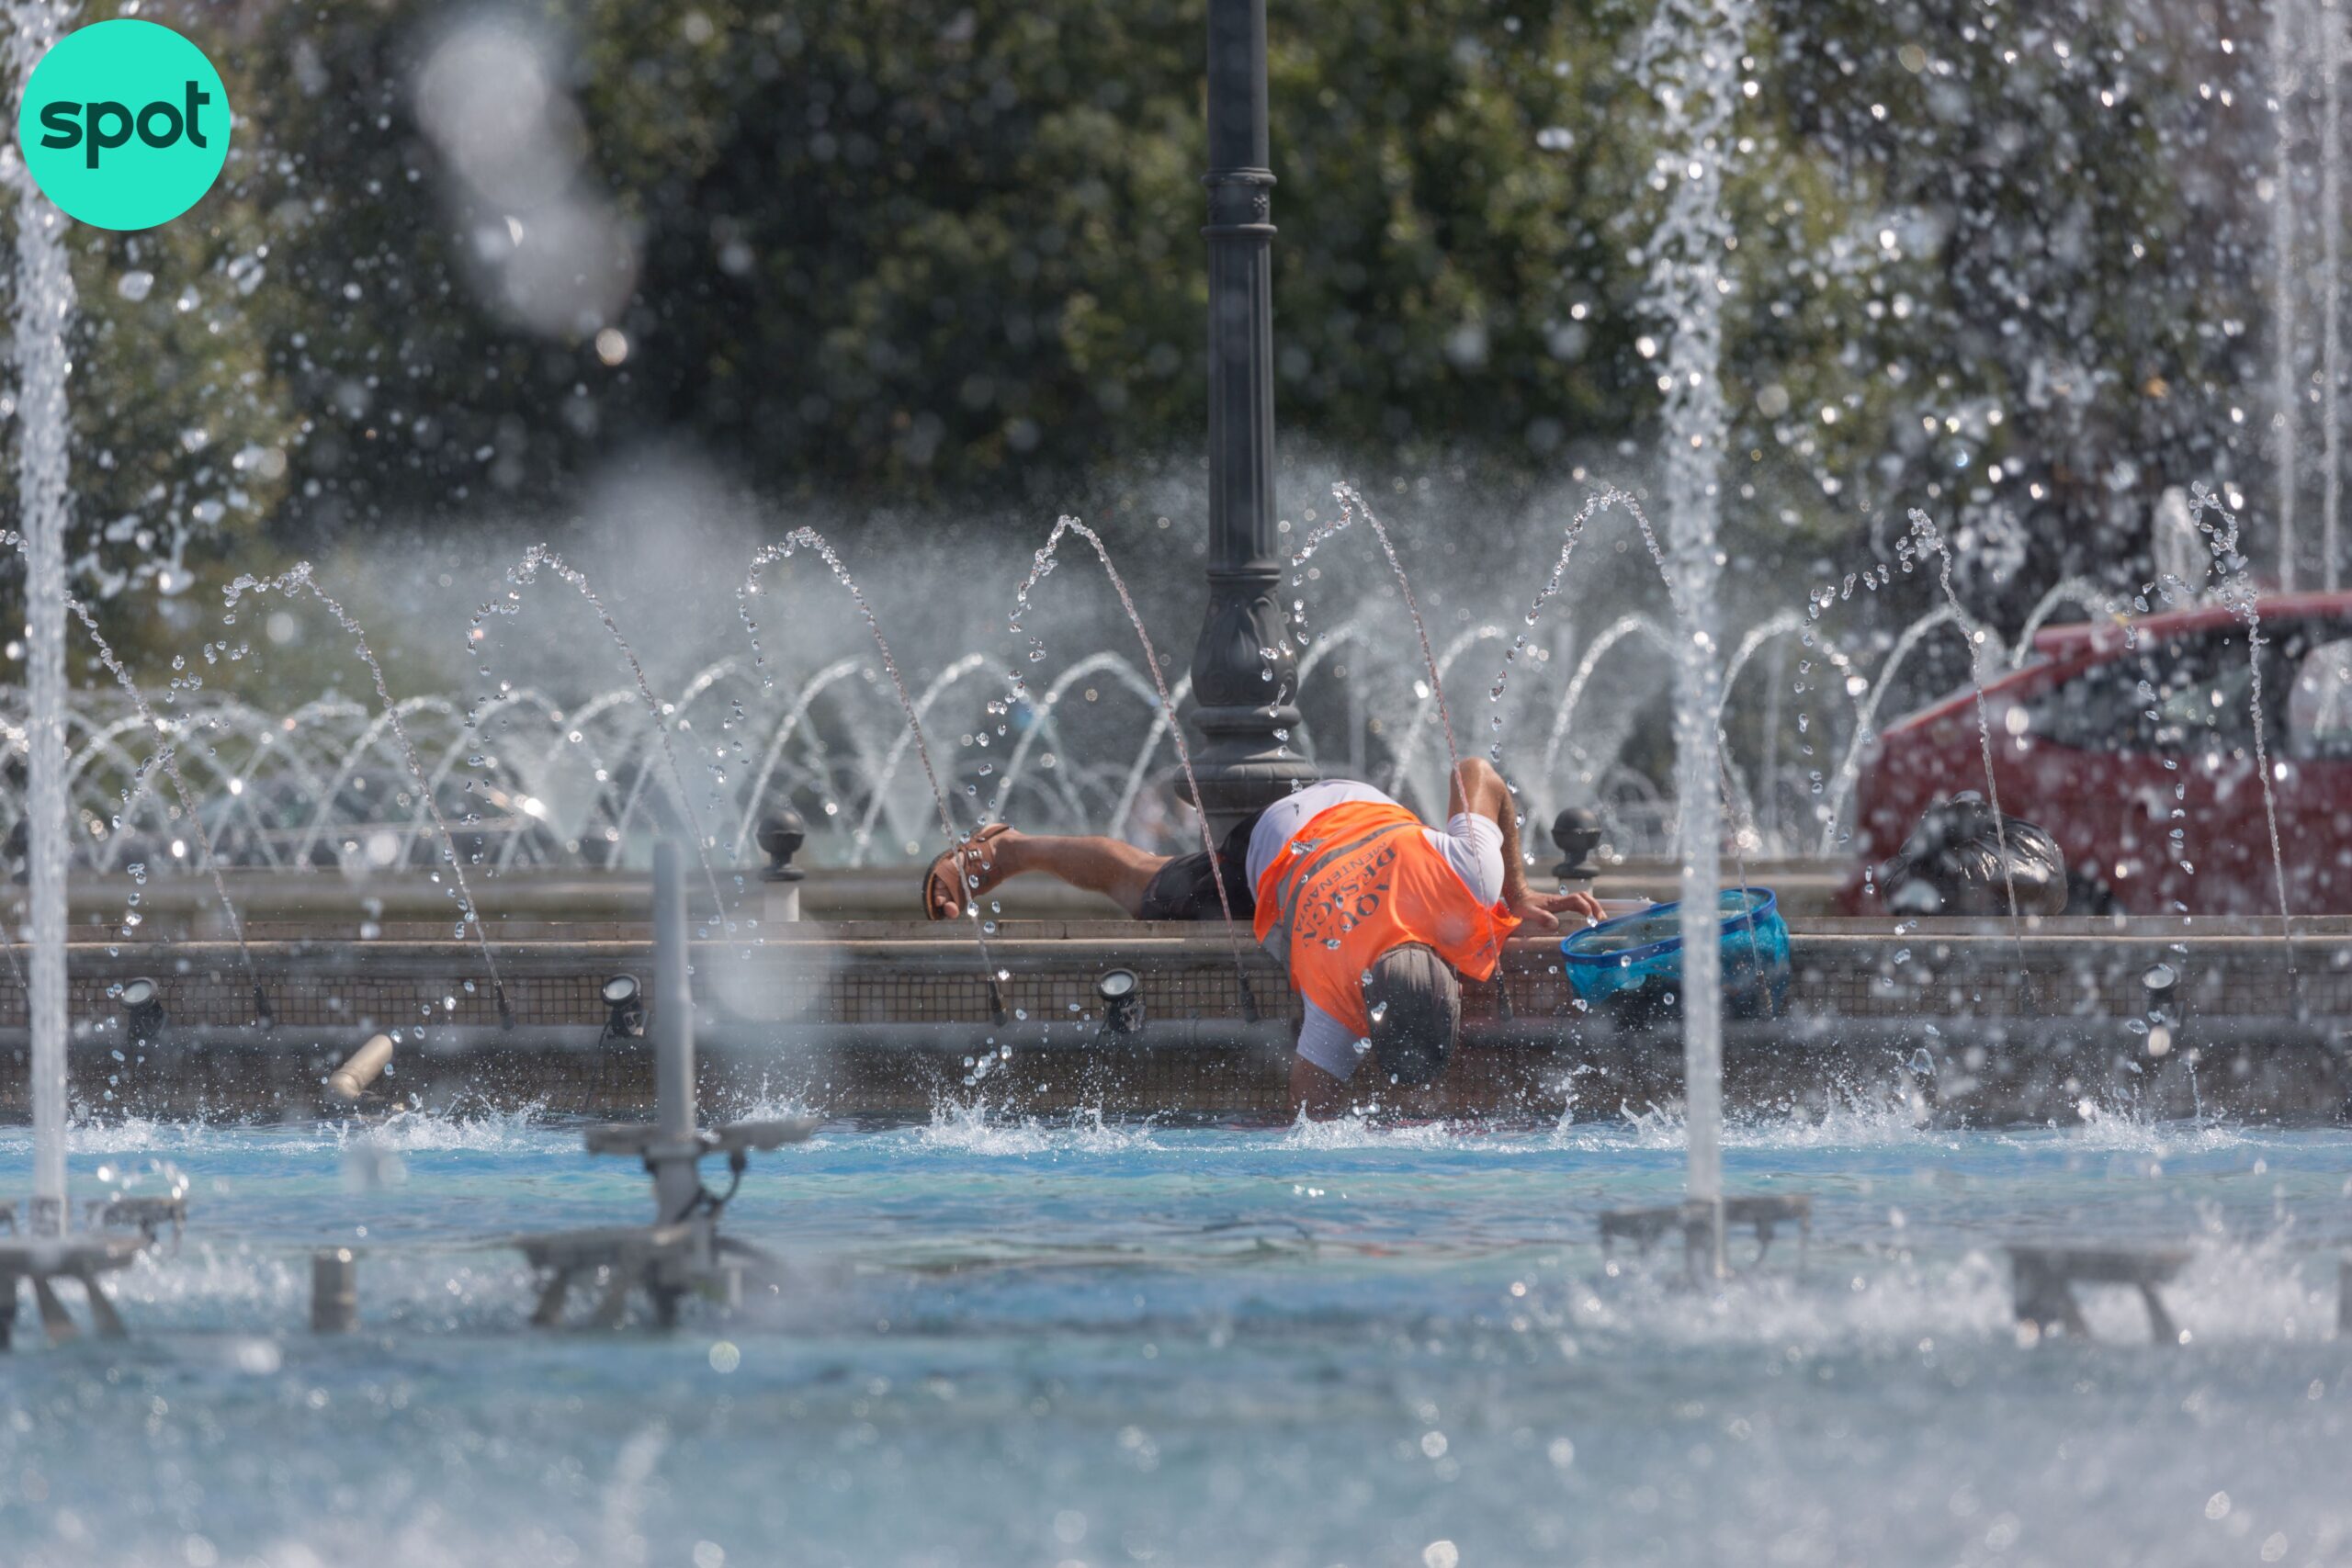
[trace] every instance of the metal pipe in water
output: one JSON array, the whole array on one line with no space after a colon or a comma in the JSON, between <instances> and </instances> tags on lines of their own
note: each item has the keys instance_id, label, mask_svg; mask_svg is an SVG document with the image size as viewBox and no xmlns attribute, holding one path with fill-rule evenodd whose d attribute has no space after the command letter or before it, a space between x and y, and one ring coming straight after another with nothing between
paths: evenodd
<instances>
[{"instance_id":1,"label":"metal pipe in water","mask_svg":"<svg viewBox=\"0 0 2352 1568\"><path fill-rule=\"evenodd\" d=\"M313 1283L311 1326L317 1335L348 1334L357 1327L358 1313L356 1253L348 1247L322 1249L313 1254Z\"/></svg>"},{"instance_id":2,"label":"metal pipe in water","mask_svg":"<svg viewBox=\"0 0 2352 1568\"><path fill-rule=\"evenodd\" d=\"M656 1121L660 1139L648 1162L653 1167L659 1218L666 1223L683 1216L699 1189L698 1162L692 1152L696 1135L695 1072L692 992L689 965L687 917L678 846L666 839L656 843L653 865L654 994L649 1029L655 1058Z\"/></svg>"},{"instance_id":3,"label":"metal pipe in water","mask_svg":"<svg viewBox=\"0 0 2352 1568\"><path fill-rule=\"evenodd\" d=\"M394 1053L394 1043L388 1034L379 1032L373 1035L329 1077L327 1088L332 1098L347 1104L356 1103L390 1064Z\"/></svg>"}]
</instances>

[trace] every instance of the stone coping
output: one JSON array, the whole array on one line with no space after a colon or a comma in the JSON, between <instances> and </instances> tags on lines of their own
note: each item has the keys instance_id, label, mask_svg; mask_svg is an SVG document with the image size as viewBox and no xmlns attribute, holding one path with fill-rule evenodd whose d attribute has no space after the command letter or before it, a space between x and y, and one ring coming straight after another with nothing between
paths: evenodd
<instances>
[{"instance_id":1,"label":"stone coping","mask_svg":"<svg viewBox=\"0 0 2352 1568\"><path fill-rule=\"evenodd\" d=\"M356 927L363 920L455 919L451 884L412 872L351 876L333 868L271 871L231 868L222 873L232 900L247 928L275 924ZM651 897L645 871L523 870L491 875L479 867L469 873L469 888L485 924L601 922L643 919ZM135 892L142 916L158 934L227 934L210 878L184 866L141 881L122 873L77 874L69 880L69 903L76 924L117 922ZM921 867L896 865L875 867L810 867L797 887L805 913L826 919L900 921L918 913ZM1843 860L1804 859L1748 863L1747 880L1773 888L1788 913L1826 908L1851 870ZM1116 919L1118 911L1108 899L1035 876L1011 881L989 896L1013 919ZM1603 868L1597 887L1603 897L1671 898L1677 879L1675 866L1662 860L1631 860ZM781 884L768 883L757 863L717 867L729 906L757 919ZM22 925L25 886L0 883L0 913ZM691 905L708 909L708 889L697 867L689 867L686 892ZM1740 865L1727 859L1722 871L1727 886L1740 882ZM1535 880L1544 882L1549 868L1539 859Z\"/></svg>"},{"instance_id":2,"label":"stone coping","mask_svg":"<svg viewBox=\"0 0 2352 1568\"><path fill-rule=\"evenodd\" d=\"M2003 919L1815 916L1790 919L1792 940L1806 946L1960 944L1976 948L2018 942L2028 953L2155 944L2284 946L2289 924L2276 916L2201 916L2029 917L2018 931ZM1220 924L1078 918L999 920L987 939L989 949L1027 953L1041 944L1080 944L1174 958L1228 959L1235 942ZM765 924L732 938L703 934L696 945L718 950L738 945L750 953L823 945L856 953L979 954L979 938L966 921L806 921ZM450 921L383 923L373 939L274 923L247 925L247 945L257 961L375 960L480 953L474 939L452 937ZM651 940L649 921L505 922L489 933L492 953L524 958L645 947ZM92 934L84 928L69 933L69 953L76 962L115 957L236 962L236 943L218 937L138 942ZM2335 967L2352 964L2352 915L2297 916L2290 924L2294 946ZM1517 957L1555 951L1560 936L1513 937L1507 949ZM1243 955L1254 961L1261 957L1246 927L1238 933ZM13 977L0 971L0 987Z\"/></svg>"}]
</instances>

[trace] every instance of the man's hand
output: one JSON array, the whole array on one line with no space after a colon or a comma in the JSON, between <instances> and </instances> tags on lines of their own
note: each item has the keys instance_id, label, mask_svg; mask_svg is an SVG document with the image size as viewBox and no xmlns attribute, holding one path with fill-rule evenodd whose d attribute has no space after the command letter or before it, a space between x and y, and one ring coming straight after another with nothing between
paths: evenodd
<instances>
[{"instance_id":1,"label":"man's hand","mask_svg":"<svg viewBox=\"0 0 2352 1568\"><path fill-rule=\"evenodd\" d=\"M1588 893L1540 895L1529 891L1510 905L1510 912L1533 931L1547 932L1560 930L1562 916L1572 915L1581 917L1586 924L1595 923L1606 918L1599 900Z\"/></svg>"}]
</instances>

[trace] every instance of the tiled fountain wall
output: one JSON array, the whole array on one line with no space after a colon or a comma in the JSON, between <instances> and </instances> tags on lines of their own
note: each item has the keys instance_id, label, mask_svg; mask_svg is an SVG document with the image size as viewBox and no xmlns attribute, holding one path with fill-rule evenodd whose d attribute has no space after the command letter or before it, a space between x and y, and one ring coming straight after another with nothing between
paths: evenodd
<instances>
[{"instance_id":1,"label":"tiled fountain wall","mask_svg":"<svg viewBox=\"0 0 2352 1568\"><path fill-rule=\"evenodd\" d=\"M2043 920L2015 933L2003 922L1928 921L1892 933L1884 920L1793 919L1793 980L1783 1022L1733 1030L1726 1086L1735 1107L1820 1106L1841 1096L1919 1095L1950 1113L2000 1119L2075 1113L2084 1098L2175 1114L2195 1107L2305 1120L2340 1112L2352 1077L2333 1032L2352 1017L2352 919L2298 919L2291 947L2273 919ZM984 968L970 928L877 922L770 926L755 940L703 942L695 961L706 1083L715 1102L792 1099L837 1111L922 1112L943 1097L981 1097L1023 1109L1253 1115L1281 1111L1295 1002L1278 966L1245 945L1241 965L1260 1023L1248 1025L1231 946L1216 928L1070 920L1004 921ZM75 1096L89 1107L164 1114L310 1113L333 1061L376 1028L401 1032L394 1090L432 1102L529 1103L596 1114L637 1114L650 1095L643 1043L605 1039L600 985L616 972L651 976L645 928L621 923L527 926L507 920L492 951L515 1021L504 1031L481 953L446 925L383 925L370 941L258 933L252 951L274 1027L254 1032L253 987L232 943L80 943L72 955ZM1467 1043L1428 1111L1556 1114L1571 1101L1594 1114L1678 1097L1679 1045L1671 1034L1615 1035L1575 1009L1553 942L1512 946L1501 986L1465 987ZM0 973L0 1112L22 1113L24 1006L21 984ZM2146 1010L2145 973L2160 962L2177 972L2180 1049L2156 1055L2128 1021ZM1093 982L1114 966L1136 971L1149 1026L1138 1039L1106 1035ZM169 1024L153 1042L132 1043L113 994L135 975L159 981ZM989 1045L1015 1048L967 1084ZM991 1016L990 972L1004 1020Z\"/></svg>"}]
</instances>

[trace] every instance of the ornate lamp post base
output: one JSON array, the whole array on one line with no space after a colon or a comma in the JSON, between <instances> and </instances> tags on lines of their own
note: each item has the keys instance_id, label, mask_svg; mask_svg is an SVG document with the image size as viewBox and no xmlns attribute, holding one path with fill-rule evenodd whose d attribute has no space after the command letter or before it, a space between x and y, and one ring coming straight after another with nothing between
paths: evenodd
<instances>
[{"instance_id":1,"label":"ornate lamp post base","mask_svg":"<svg viewBox=\"0 0 2352 1568\"><path fill-rule=\"evenodd\" d=\"M1290 751L1286 739L1298 724L1296 668L1278 593L1282 570L1274 541L1271 194L1264 0L1210 0L1208 14L1208 207L1209 319L1210 599L1192 667L1197 710L1193 720L1205 743L1195 761L1203 807L1217 834L1317 774L1310 762Z\"/></svg>"}]
</instances>

